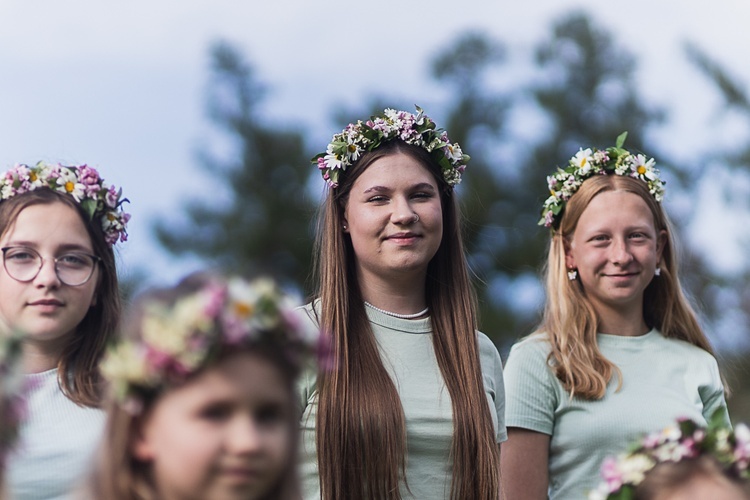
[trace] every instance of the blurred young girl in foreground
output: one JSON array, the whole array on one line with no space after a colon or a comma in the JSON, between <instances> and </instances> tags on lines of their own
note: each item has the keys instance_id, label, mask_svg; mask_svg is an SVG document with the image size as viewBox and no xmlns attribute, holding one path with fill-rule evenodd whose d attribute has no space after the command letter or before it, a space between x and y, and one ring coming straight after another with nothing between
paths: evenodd
<instances>
[{"instance_id":1,"label":"blurred young girl in foreground","mask_svg":"<svg viewBox=\"0 0 750 500\"><path fill-rule=\"evenodd\" d=\"M92 498L102 499L165 498L174 499L287 499L299 496L295 467L299 417L294 395L295 381L303 363L318 345L318 333L299 321L290 301L269 281L222 280L205 276L193 276L172 289L146 295L128 324L125 340L111 351L101 369L112 385L113 403L109 417L101 463L92 483Z\"/></svg>"},{"instance_id":2,"label":"blurred young girl in foreground","mask_svg":"<svg viewBox=\"0 0 750 500\"><path fill-rule=\"evenodd\" d=\"M631 445L628 452L606 458L601 467L601 482L596 490L590 492L589 500L681 500L700 499L723 500L750 500L750 429L742 422L733 429L726 425L722 413L716 412L707 426L688 419L682 419L660 431L652 433L641 439L635 446Z\"/></svg>"}]
</instances>

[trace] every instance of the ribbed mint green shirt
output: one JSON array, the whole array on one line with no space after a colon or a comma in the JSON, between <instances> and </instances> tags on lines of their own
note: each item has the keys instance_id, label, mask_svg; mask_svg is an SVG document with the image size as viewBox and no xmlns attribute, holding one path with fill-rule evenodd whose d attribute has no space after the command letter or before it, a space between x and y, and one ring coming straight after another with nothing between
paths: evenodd
<instances>
[{"instance_id":1,"label":"ribbed mint green shirt","mask_svg":"<svg viewBox=\"0 0 750 500\"><path fill-rule=\"evenodd\" d=\"M392 317L369 309L367 313L381 353L381 358L399 393L405 414L407 438L406 475L411 494L401 487L402 498L410 498L436 500L449 498L452 475L452 462L449 457L453 432L451 399L439 369L432 344L431 324L429 319L405 320ZM304 499L320 499L315 440L315 424L317 405L317 396L314 373L302 379L301 394L304 411L301 426L302 439L301 448L302 457L300 469ZM484 384L498 443L507 439L504 421L504 389L501 359L494 345L484 334L478 333L481 366ZM312 320L311 306L305 307Z\"/></svg>"},{"instance_id":2,"label":"ribbed mint green shirt","mask_svg":"<svg viewBox=\"0 0 750 500\"><path fill-rule=\"evenodd\" d=\"M617 381L611 380L603 400L588 401L577 398L571 399L547 364L549 345L544 334L535 334L520 341L512 348L505 369L506 393L506 426L528 429L550 435L549 464L549 499L581 499L599 483L599 467L605 457L623 452L632 443L647 433L657 431L673 423L677 418L686 417L704 424L717 408L721 408L729 425L723 387L716 360L711 354L687 342L665 338L659 331L653 330L644 335L635 337L599 334L597 338L601 353L620 368L623 377L621 391L615 392Z\"/></svg>"}]
</instances>

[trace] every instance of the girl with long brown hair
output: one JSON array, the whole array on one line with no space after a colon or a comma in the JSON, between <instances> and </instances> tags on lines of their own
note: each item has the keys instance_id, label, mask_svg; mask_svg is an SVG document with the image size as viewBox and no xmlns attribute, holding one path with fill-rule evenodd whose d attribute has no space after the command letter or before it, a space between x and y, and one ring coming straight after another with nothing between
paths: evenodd
<instances>
[{"instance_id":1,"label":"girl with long brown hair","mask_svg":"<svg viewBox=\"0 0 750 500\"><path fill-rule=\"evenodd\" d=\"M3 263L0 267L0 320L8 327L22 334L22 361L29 387L27 417L21 427L18 448L8 460L6 478L13 498L64 498L86 471L103 428L105 414L99 408L101 400L101 378L98 365L107 343L113 335L120 316L120 301L113 245L126 239L126 226L129 216L123 212L121 192L104 182L96 170L85 165L67 166L39 163L33 166L19 165L5 172L0 179L0 247Z\"/></svg>"},{"instance_id":2,"label":"girl with long brown hair","mask_svg":"<svg viewBox=\"0 0 750 500\"><path fill-rule=\"evenodd\" d=\"M566 165L548 178L550 193L540 223L552 228L546 272L547 301L542 324L535 333L517 343L511 350L506 369L508 443L504 447L502 466L504 491L512 499L581 498L596 486L598 467L607 455L619 453L628 443L644 434L663 427L683 416L704 425L717 410L723 421L729 424L721 377L710 344L681 288L671 226L661 205L664 189L653 159L623 149L624 133L614 146L604 150L582 149Z\"/></svg>"},{"instance_id":3,"label":"girl with long brown hair","mask_svg":"<svg viewBox=\"0 0 750 500\"><path fill-rule=\"evenodd\" d=\"M334 365L303 380L302 455L303 491L305 498L344 499L397 499L406 498L497 499L499 495L499 443L505 439L503 373L498 352L486 336L477 332L474 297L462 244L458 209L453 188L459 181L469 158L418 108L418 114L391 110L371 120L348 125L315 160L329 186L319 222L317 244L318 298L306 307L311 320L332 338Z\"/></svg>"}]
</instances>

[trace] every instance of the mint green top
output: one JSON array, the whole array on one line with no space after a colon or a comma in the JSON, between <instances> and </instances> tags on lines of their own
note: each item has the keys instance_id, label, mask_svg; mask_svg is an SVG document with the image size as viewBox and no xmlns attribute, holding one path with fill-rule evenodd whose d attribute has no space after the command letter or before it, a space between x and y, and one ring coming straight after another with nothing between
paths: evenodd
<instances>
[{"instance_id":1,"label":"mint green top","mask_svg":"<svg viewBox=\"0 0 750 500\"><path fill-rule=\"evenodd\" d=\"M534 334L520 341L512 347L505 369L507 397L506 426L527 429L550 435L549 464L549 499L581 499L598 485L600 466L605 457L624 452L629 445L647 433L657 431L675 422L677 418L686 417L704 424L717 408L721 408L728 425L729 420L724 397L724 390L715 358L705 350L683 341L666 338L655 329L644 335L635 337L600 334L596 337L602 354L622 370L622 389L616 393L617 380L611 380L603 399L594 401L571 399L546 362L550 348L545 334Z\"/></svg>"},{"instance_id":2,"label":"mint green top","mask_svg":"<svg viewBox=\"0 0 750 500\"><path fill-rule=\"evenodd\" d=\"M406 422L407 443L406 474L411 496L403 486L400 493L404 499L412 498L436 500L449 498L452 475L452 462L449 457L453 433L451 400L439 369L433 348L430 319L405 320L392 317L367 308L367 312L385 367L393 380L400 395ZM315 374L308 374L301 380L301 393L303 408L300 476L302 481L303 496L307 500L320 499L315 440L317 397ZM481 366L484 384L498 443L507 439L504 421L504 391L502 365L498 351L488 337L479 332L478 337ZM315 321L310 304L305 307L311 320Z\"/></svg>"}]
</instances>

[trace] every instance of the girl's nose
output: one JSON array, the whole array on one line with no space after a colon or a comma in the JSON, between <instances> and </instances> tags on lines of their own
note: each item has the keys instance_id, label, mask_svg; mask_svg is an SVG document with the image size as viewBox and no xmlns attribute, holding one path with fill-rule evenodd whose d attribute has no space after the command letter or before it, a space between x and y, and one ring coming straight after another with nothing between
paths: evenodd
<instances>
[{"instance_id":1,"label":"girl's nose","mask_svg":"<svg viewBox=\"0 0 750 500\"><path fill-rule=\"evenodd\" d=\"M394 200L393 211L391 219L394 224L403 225L411 224L419 220L419 216L414 210L408 200Z\"/></svg>"}]
</instances>

